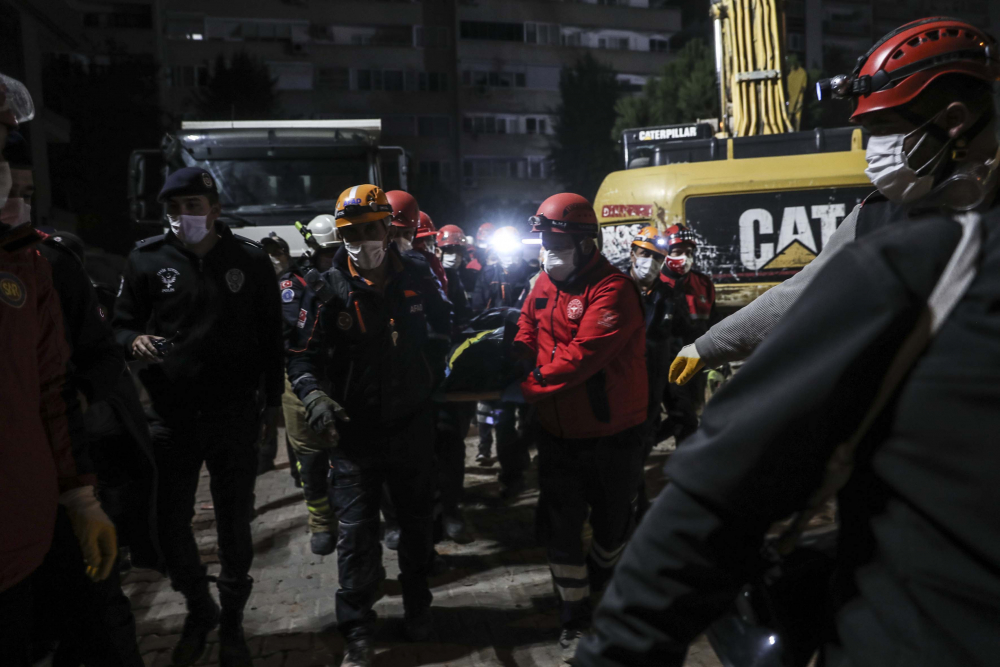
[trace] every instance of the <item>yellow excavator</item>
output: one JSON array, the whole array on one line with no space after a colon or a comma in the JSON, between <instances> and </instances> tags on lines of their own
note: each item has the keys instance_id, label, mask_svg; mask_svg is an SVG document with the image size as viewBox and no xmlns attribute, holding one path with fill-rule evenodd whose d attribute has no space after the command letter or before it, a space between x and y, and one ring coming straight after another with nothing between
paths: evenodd
<instances>
[{"instance_id":1,"label":"yellow excavator","mask_svg":"<svg viewBox=\"0 0 1000 667\"><path fill-rule=\"evenodd\" d=\"M594 201L601 227L605 254L620 267L627 263L631 242L639 228L653 223L662 228L674 224L688 225L698 238L698 269L713 276L719 305L723 312L742 307L774 285L792 276L815 257L845 216L874 189L864 173L866 136L856 127L799 131L807 77L801 68L785 74L781 15L775 0L714 0L711 6L721 113L720 118L683 125L628 129L622 135L624 169L607 175Z\"/></svg>"}]
</instances>

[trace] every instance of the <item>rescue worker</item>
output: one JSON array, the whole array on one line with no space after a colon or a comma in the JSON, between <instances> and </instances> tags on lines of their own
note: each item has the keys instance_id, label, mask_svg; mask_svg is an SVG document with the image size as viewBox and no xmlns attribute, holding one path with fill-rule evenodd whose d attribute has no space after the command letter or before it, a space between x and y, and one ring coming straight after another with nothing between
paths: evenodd
<instances>
[{"instance_id":1,"label":"rescue worker","mask_svg":"<svg viewBox=\"0 0 1000 667\"><path fill-rule=\"evenodd\" d=\"M420 211L418 227L416 231L413 246L416 251L422 254L440 283L444 292L448 294L448 279L436 251L436 238L437 230L430 216L425 211Z\"/></svg>"},{"instance_id":2,"label":"rescue worker","mask_svg":"<svg viewBox=\"0 0 1000 667\"><path fill-rule=\"evenodd\" d=\"M934 143L925 141L920 150L891 143L900 138L882 127L887 124L881 114L861 114L856 111L851 119L881 138L866 148L867 174L878 191L853 209L823 246L819 255L798 273L770 289L745 307L718 323L681 351L671 368L671 382L682 384L690 381L704 367L711 368L747 358L797 300L799 295L825 263L846 244L869 233L895 219L894 214L900 206L912 207L927 198L932 180L927 173L916 174L916 166L923 166L925 170L947 171L952 162L943 154L925 155L928 146L935 146L943 140L939 136ZM951 74L967 69L974 80L982 77L982 57L962 58L961 50L946 52L956 63ZM899 78L900 67L920 61L923 55L919 50L902 49L892 69ZM846 82L874 74L870 71L873 61L869 58L864 61L868 69L857 68L851 77L841 77ZM952 29L973 31L968 34L978 34L983 31L962 21L955 21ZM901 173L912 182L892 181ZM957 101L966 99L960 92L951 96ZM942 49L954 46L950 41L937 46ZM979 139L984 131L976 127L975 139ZM966 143L970 136L952 140ZM890 122L888 130L896 129Z\"/></svg>"},{"instance_id":3,"label":"rescue worker","mask_svg":"<svg viewBox=\"0 0 1000 667\"><path fill-rule=\"evenodd\" d=\"M503 392L508 400L522 394L525 401L536 406L539 425L539 481L538 524L561 603L559 644L565 662L571 660L581 633L590 625L590 594L601 590L618 560L632 526L632 507L641 472L643 446L638 432L647 415L648 392L645 360L645 332L640 296L631 280L608 262L597 248L598 222L590 202L577 194L563 193L546 198L531 221L533 233L540 233L544 252L544 270L524 304L515 341L523 360L533 367L525 380ZM583 553L582 532L587 517L594 532L589 554Z\"/></svg>"},{"instance_id":4,"label":"rescue worker","mask_svg":"<svg viewBox=\"0 0 1000 667\"><path fill-rule=\"evenodd\" d=\"M464 484L465 460L465 437L469 431L475 404L467 403L444 403L438 408L437 423L437 453L442 511L442 525L445 535L457 543L469 543L472 539L466 528L466 522L459 506ZM461 272L462 261L465 251L465 235L462 229L454 225L444 225L437 233L437 245L442 253L442 266L446 274L448 287L448 297L453 307L453 334L452 343L456 344L462 340L461 331L471 318L472 314Z\"/></svg>"},{"instance_id":5,"label":"rescue worker","mask_svg":"<svg viewBox=\"0 0 1000 667\"><path fill-rule=\"evenodd\" d=\"M688 643L730 605L744 583L774 565L759 554L770 524L802 510L797 525L837 490L839 535L834 577L816 582L819 590L832 589L830 599L816 601L830 616L817 629L821 664L843 666L899 664L991 665L1000 646L995 622L1000 612L1000 557L997 553L1000 457L993 443L999 427L1000 311L990 305L1000 300L1000 218L994 84L1000 77L997 43L982 30L955 19L933 18L907 24L884 37L859 61L846 95L855 95L853 121L871 130L869 172L879 189L903 206L885 207L874 221L859 213L857 242L843 244L810 279L800 298L706 410L702 428L671 458L666 471L671 481L632 539L597 612L596 633L580 646L580 665L682 665Z\"/></svg>"},{"instance_id":6,"label":"rescue worker","mask_svg":"<svg viewBox=\"0 0 1000 667\"><path fill-rule=\"evenodd\" d=\"M475 236L475 245L470 254L471 257L467 268L472 271L480 271L487 266L496 263L496 257L491 251L490 241L495 230L495 226L491 223L487 222L480 225Z\"/></svg>"},{"instance_id":7,"label":"rescue worker","mask_svg":"<svg viewBox=\"0 0 1000 667\"><path fill-rule=\"evenodd\" d=\"M492 308L516 308L528 289L528 282L531 276L529 267L523 258L524 247L519 229L512 226L504 226L492 233L489 244L489 252L497 257L497 262L481 270L472 297L472 308L475 313L481 313ZM524 473L530 464L530 458L525 438L519 436L517 428L517 406L496 401L478 403L477 418L479 430L479 449L476 460L485 465L490 459L493 437L492 428L496 429L497 456L501 469L499 477L501 498L511 498L517 495L524 486Z\"/></svg>"},{"instance_id":8,"label":"rescue worker","mask_svg":"<svg viewBox=\"0 0 1000 667\"><path fill-rule=\"evenodd\" d=\"M309 427L304 406L286 377L282 405L287 437L294 454L295 465L299 472L306 507L309 515L310 545L313 554L328 555L333 553L336 543L335 533L337 525L335 513L331 507L329 477L331 464L330 441ZM336 221L332 215L322 214L313 218L305 228L311 237L308 243L311 249L307 259L293 264L289 271L280 276L279 283L284 321L286 351L297 330L302 299L308 288L305 276L310 267L322 272L330 269L337 252L343 245L336 229Z\"/></svg>"},{"instance_id":9,"label":"rescue worker","mask_svg":"<svg viewBox=\"0 0 1000 667\"><path fill-rule=\"evenodd\" d=\"M420 223L420 210L417 200L408 192L401 190L395 190L384 193L393 209L391 218L390 237L400 253L410 252L414 249L413 244L414 238Z\"/></svg>"},{"instance_id":10,"label":"rescue worker","mask_svg":"<svg viewBox=\"0 0 1000 667\"><path fill-rule=\"evenodd\" d=\"M630 274L643 296L646 328L646 363L648 378L649 395L647 416L642 428L643 456L644 463L657 443L664 395L667 385L669 366L680 346L679 339L684 335L690 336L691 326L686 298L667 283L658 279L668 253L669 239L653 226L648 226L641 229L632 242L630 254ZM640 519L650 505L643 475L640 481L637 510Z\"/></svg>"},{"instance_id":11,"label":"rescue worker","mask_svg":"<svg viewBox=\"0 0 1000 667\"><path fill-rule=\"evenodd\" d=\"M691 326L685 333L688 337L684 344L690 343L719 319L715 304L715 288L710 276L694 269L697 242L694 233L685 226L673 225L663 232L668 241L668 254L665 260L660 279L669 285L687 300ZM704 405L707 375L702 372L694 382L686 386L672 385L668 387L666 400L668 420L660 432L663 437L674 436L678 445L698 428L698 413Z\"/></svg>"},{"instance_id":12,"label":"rescue worker","mask_svg":"<svg viewBox=\"0 0 1000 667\"><path fill-rule=\"evenodd\" d=\"M451 330L450 306L427 265L411 253L401 254L389 238L392 207L379 187L366 184L346 189L337 200L335 219L346 252L339 253L320 283L305 293L296 327L297 339L289 348L288 375L294 391L304 405L309 426L331 439L333 497L339 518L337 616L338 628L348 642L343 666L370 666L372 658L371 637L376 616L372 608L383 573L379 540L379 511L383 484L387 484L402 529L399 546L400 580L405 611L404 634L410 641L426 640L432 630L428 576L432 548L431 513L434 488L433 451L435 438L433 413L427 401L442 373Z\"/></svg>"},{"instance_id":13,"label":"rescue worker","mask_svg":"<svg viewBox=\"0 0 1000 667\"><path fill-rule=\"evenodd\" d=\"M269 235L261 239L260 243L262 247L268 255L274 269L276 276L281 276L291 268L292 260L290 248L287 241L272 231Z\"/></svg>"},{"instance_id":14,"label":"rescue worker","mask_svg":"<svg viewBox=\"0 0 1000 667\"><path fill-rule=\"evenodd\" d=\"M31 643L33 618L48 610L49 602L39 597L37 587L69 567L95 581L107 579L118 557L115 528L95 497L95 476L76 470L65 392L65 377L70 354L63 327L59 298L53 286L50 265L34 248L42 237L28 225L11 226L0 221L0 327L5 352L0 358L0 402L5 407L0 412L0 579L0 651L5 665L27 667L34 662ZM34 107L29 93L20 82L0 74L0 150L5 146L8 132L34 117ZM6 204L12 183L10 165L0 157L0 211L13 209ZM74 612L85 613L76 606Z\"/></svg>"},{"instance_id":15,"label":"rescue worker","mask_svg":"<svg viewBox=\"0 0 1000 667\"><path fill-rule=\"evenodd\" d=\"M286 240L282 238L272 231L260 240L260 244L267 254L280 283L284 274L290 270L292 262L290 248ZM277 429L275 429L269 440L260 443L258 455L258 465L257 472L258 476L274 469L274 460L277 455L278 446L277 437ZM301 486L293 450L287 439L287 429L286 431L286 451L289 457L290 471L297 487Z\"/></svg>"},{"instance_id":16,"label":"rescue worker","mask_svg":"<svg viewBox=\"0 0 1000 667\"><path fill-rule=\"evenodd\" d=\"M256 443L277 427L277 412L281 403L283 353L280 298L272 266L260 244L235 235L219 219L221 208L214 178L202 168L186 167L169 174L158 197L164 203L171 231L139 242L129 256L114 319L117 340L132 358L149 364L139 375L151 398L151 429L159 474L159 529L171 585L185 596L189 613L172 657L175 665L191 665L200 658L208 632L219 625L219 663L225 667L250 666L251 660L242 629L243 611L253 584L248 573L254 556L250 525L257 464ZM222 614L212 597L191 526L199 475L203 462L209 470L218 533L221 570L217 580ZM266 405L262 422L259 404ZM264 398L257 396L262 383Z\"/></svg>"},{"instance_id":17,"label":"rescue worker","mask_svg":"<svg viewBox=\"0 0 1000 667\"><path fill-rule=\"evenodd\" d=\"M150 536L149 525L155 525L155 469L150 454L148 428L120 348L116 345L108 322L109 312L103 308L84 266L83 243L71 234L57 232L51 236L43 234L36 251L51 265L53 285L59 298L72 369L67 379L67 403L77 436L73 452L78 473L95 473L101 506L115 524L120 546L134 547L136 561L144 567L163 569L155 535ZM108 664L142 666L130 603L122 591L117 566L103 582L88 582L75 555L35 584L35 593L52 612L38 615L35 622L36 642L45 638L56 644L55 664ZM34 180L30 148L20 133L12 132L3 153L12 174L11 207L5 206L0 217L13 225L29 222ZM126 487L133 492L122 499L122 490Z\"/></svg>"}]
</instances>

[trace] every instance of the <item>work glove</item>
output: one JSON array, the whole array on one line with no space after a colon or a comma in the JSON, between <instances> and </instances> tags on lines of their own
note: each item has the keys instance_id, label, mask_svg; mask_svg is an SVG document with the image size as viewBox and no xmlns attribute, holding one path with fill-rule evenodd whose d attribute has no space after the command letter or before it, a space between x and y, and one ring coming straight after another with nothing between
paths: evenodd
<instances>
[{"instance_id":1,"label":"work glove","mask_svg":"<svg viewBox=\"0 0 1000 667\"><path fill-rule=\"evenodd\" d=\"M86 568L86 574L92 581L102 581L108 577L117 560L118 550L116 531L113 523L100 506L94 492L94 487L90 485L67 490L59 496L59 503L65 507L75 534L80 545Z\"/></svg>"},{"instance_id":2,"label":"work glove","mask_svg":"<svg viewBox=\"0 0 1000 667\"><path fill-rule=\"evenodd\" d=\"M303 401L306 412L306 419L312 429L318 433L326 433L335 447L339 441L339 434L334 426L337 419L348 423L350 419L343 407L322 391L316 390L307 395Z\"/></svg>"},{"instance_id":3,"label":"work glove","mask_svg":"<svg viewBox=\"0 0 1000 667\"><path fill-rule=\"evenodd\" d=\"M689 382L704 367L704 363L701 358L694 344L689 344L681 349L671 365L668 378L670 382L679 385L683 385Z\"/></svg>"}]
</instances>

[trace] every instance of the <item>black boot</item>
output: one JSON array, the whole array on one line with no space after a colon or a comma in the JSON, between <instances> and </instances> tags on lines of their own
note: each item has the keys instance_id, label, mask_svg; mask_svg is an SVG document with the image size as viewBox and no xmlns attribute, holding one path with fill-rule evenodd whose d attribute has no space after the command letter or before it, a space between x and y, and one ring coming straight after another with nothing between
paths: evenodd
<instances>
[{"instance_id":1,"label":"black boot","mask_svg":"<svg viewBox=\"0 0 1000 667\"><path fill-rule=\"evenodd\" d=\"M222 609L220 618L219 631L220 648L219 653L219 667L252 667L252 661L242 628L244 608L251 592L253 580L248 577L243 582L231 582L220 580L218 584Z\"/></svg>"},{"instance_id":2,"label":"black boot","mask_svg":"<svg viewBox=\"0 0 1000 667\"><path fill-rule=\"evenodd\" d=\"M220 611L209 591L207 579L202 579L189 590L182 591L186 598L188 613L185 620L181 636L172 654L172 659L174 667L186 667L198 661L205 649L207 635L219 624Z\"/></svg>"}]
</instances>

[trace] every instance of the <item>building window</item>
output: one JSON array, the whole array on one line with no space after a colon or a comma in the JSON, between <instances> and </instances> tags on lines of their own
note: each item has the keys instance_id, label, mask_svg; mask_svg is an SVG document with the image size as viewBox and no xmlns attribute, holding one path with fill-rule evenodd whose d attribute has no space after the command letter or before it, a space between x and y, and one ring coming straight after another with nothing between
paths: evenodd
<instances>
[{"instance_id":1,"label":"building window","mask_svg":"<svg viewBox=\"0 0 1000 667\"><path fill-rule=\"evenodd\" d=\"M402 71L394 70L387 70L383 72L383 89L386 91L398 92L404 90L404 77Z\"/></svg>"},{"instance_id":2,"label":"building window","mask_svg":"<svg viewBox=\"0 0 1000 667\"><path fill-rule=\"evenodd\" d=\"M429 72L421 72L419 75L419 90L423 92L447 92L448 88L448 80L447 73Z\"/></svg>"},{"instance_id":3,"label":"building window","mask_svg":"<svg viewBox=\"0 0 1000 667\"><path fill-rule=\"evenodd\" d=\"M317 72L316 87L320 89L344 91L349 89L349 71L347 68L333 67L331 68L319 68Z\"/></svg>"},{"instance_id":4,"label":"building window","mask_svg":"<svg viewBox=\"0 0 1000 667\"><path fill-rule=\"evenodd\" d=\"M152 29L152 7L148 5L120 4L112 4L110 11L86 13L83 17L85 27L94 28L107 28L138 29L147 30Z\"/></svg>"},{"instance_id":5,"label":"building window","mask_svg":"<svg viewBox=\"0 0 1000 667\"><path fill-rule=\"evenodd\" d=\"M397 137L410 137L415 136L415 118L411 115L402 115L396 116L391 115L382 117L382 131L385 135Z\"/></svg>"},{"instance_id":6,"label":"building window","mask_svg":"<svg viewBox=\"0 0 1000 667\"><path fill-rule=\"evenodd\" d=\"M804 52L805 50L805 42L804 37L801 33L789 32L787 36L787 46L789 51Z\"/></svg>"},{"instance_id":7,"label":"building window","mask_svg":"<svg viewBox=\"0 0 1000 667\"><path fill-rule=\"evenodd\" d=\"M518 23L511 23L476 21L461 21L460 26L460 35L464 39L507 41L523 42L525 40L524 33L524 24Z\"/></svg>"},{"instance_id":8,"label":"building window","mask_svg":"<svg viewBox=\"0 0 1000 667\"><path fill-rule=\"evenodd\" d=\"M208 39L219 39L229 41L290 41L294 35L307 34L309 27L307 22L297 22L247 19L234 19L210 17L205 20L205 31Z\"/></svg>"},{"instance_id":9,"label":"building window","mask_svg":"<svg viewBox=\"0 0 1000 667\"><path fill-rule=\"evenodd\" d=\"M561 43L563 46L576 47L582 46L582 33L577 31L578 32L569 32L561 35Z\"/></svg>"},{"instance_id":10,"label":"building window","mask_svg":"<svg viewBox=\"0 0 1000 667\"><path fill-rule=\"evenodd\" d=\"M170 87L183 88L188 88L199 87L207 85L208 75L208 70L206 66L202 65L190 65L186 66L173 66L168 68L167 73L167 82Z\"/></svg>"},{"instance_id":11,"label":"building window","mask_svg":"<svg viewBox=\"0 0 1000 667\"><path fill-rule=\"evenodd\" d=\"M649 50L652 52L665 53L669 52L669 41L661 38L650 38L649 43Z\"/></svg>"},{"instance_id":12,"label":"building window","mask_svg":"<svg viewBox=\"0 0 1000 667\"><path fill-rule=\"evenodd\" d=\"M172 15L168 14L165 26L165 31L167 39L188 40L199 41L204 39L205 29L205 20L201 17L195 17L179 15Z\"/></svg>"},{"instance_id":13,"label":"building window","mask_svg":"<svg viewBox=\"0 0 1000 667\"><path fill-rule=\"evenodd\" d=\"M536 23L530 22L525 24L525 43L556 46L560 44L560 27L556 24Z\"/></svg>"},{"instance_id":14,"label":"building window","mask_svg":"<svg viewBox=\"0 0 1000 667\"><path fill-rule=\"evenodd\" d=\"M272 76L275 80L275 90L312 90L314 86L314 64L307 62L269 62L268 66Z\"/></svg>"},{"instance_id":15,"label":"building window","mask_svg":"<svg viewBox=\"0 0 1000 667\"><path fill-rule=\"evenodd\" d=\"M526 132L528 134L536 134L537 122L535 118L528 117L525 122Z\"/></svg>"},{"instance_id":16,"label":"building window","mask_svg":"<svg viewBox=\"0 0 1000 667\"><path fill-rule=\"evenodd\" d=\"M450 161L444 160L440 161L434 160L429 161L419 161L419 175L433 181L450 180L452 176L452 166Z\"/></svg>"},{"instance_id":17,"label":"building window","mask_svg":"<svg viewBox=\"0 0 1000 667\"><path fill-rule=\"evenodd\" d=\"M524 72L496 71L470 70L464 70L462 73L462 84L468 86L472 85L483 87L501 87L506 88L517 87L522 88L526 87L526 78Z\"/></svg>"},{"instance_id":18,"label":"building window","mask_svg":"<svg viewBox=\"0 0 1000 667\"><path fill-rule=\"evenodd\" d=\"M421 48L445 48L449 46L449 31L447 27L439 26L423 26L419 25L414 27L414 46Z\"/></svg>"}]
</instances>

